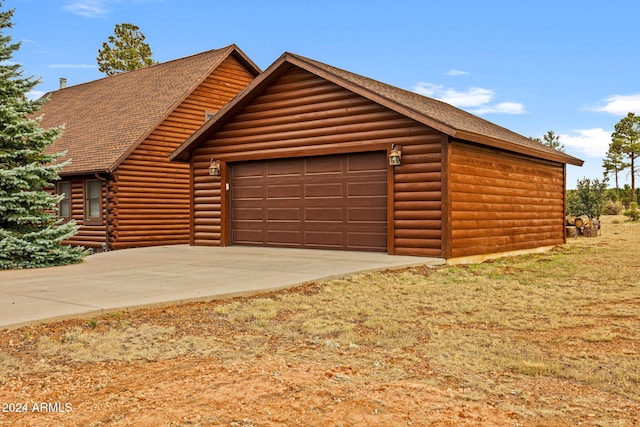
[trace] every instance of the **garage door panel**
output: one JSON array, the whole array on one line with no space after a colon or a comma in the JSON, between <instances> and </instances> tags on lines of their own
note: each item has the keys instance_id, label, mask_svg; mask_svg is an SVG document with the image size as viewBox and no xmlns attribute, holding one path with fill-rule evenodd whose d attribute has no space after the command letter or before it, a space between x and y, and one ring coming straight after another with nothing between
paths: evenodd
<instances>
[{"instance_id":1,"label":"garage door panel","mask_svg":"<svg viewBox=\"0 0 640 427\"><path fill-rule=\"evenodd\" d=\"M371 251L377 251L380 246L385 246L386 248L387 237L386 233L379 233L375 234L369 233L360 233L354 232L349 234L349 247L356 249Z\"/></svg>"},{"instance_id":2,"label":"garage door panel","mask_svg":"<svg viewBox=\"0 0 640 427\"><path fill-rule=\"evenodd\" d=\"M344 209L340 207L309 207L304 210L305 214L304 218L306 222L335 222L340 223L344 222Z\"/></svg>"},{"instance_id":3,"label":"garage door panel","mask_svg":"<svg viewBox=\"0 0 640 427\"><path fill-rule=\"evenodd\" d=\"M332 175L339 175L343 173L344 167L343 165L344 159L340 159L335 156L321 156L313 158L313 161L305 162L304 168L305 174L312 177L315 175L323 175L327 176Z\"/></svg>"},{"instance_id":4,"label":"garage door panel","mask_svg":"<svg viewBox=\"0 0 640 427\"><path fill-rule=\"evenodd\" d=\"M385 180L385 182L358 182L348 183L347 189L347 193L349 197L356 197L360 196L369 197L375 197L384 194L386 199L386 189L387 185Z\"/></svg>"},{"instance_id":5,"label":"garage door panel","mask_svg":"<svg viewBox=\"0 0 640 427\"><path fill-rule=\"evenodd\" d=\"M302 220L301 209L299 208L268 208L266 212L268 221L292 221L296 223L300 222Z\"/></svg>"},{"instance_id":6,"label":"garage door panel","mask_svg":"<svg viewBox=\"0 0 640 427\"><path fill-rule=\"evenodd\" d=\"M294 162L290 162L289 159L276 159L272 160L265 164L267 177L292 176L299 176L302 174L304 165Z\"/></svg>"},{"instance_id":7,"label":"garage door panel","mask_svg":"<svg viewBox=\"0 0 640 427\"><path fill-rule=\"evenodd\" d=\"M234 232L234 241L236 244L253 245L261 245L264 239L262 229L244 229L236 229Z\"/></svg>"},{"instance_id":8,"label":"garage door panel","mask_svg":"<svg viewBox=\"0 0 640 427\"><path fill-rule=\"evenodd\" d=\"M347 168L348 172L359 172L370 171L377 172L382 170L386 171L386 156L369 156L361 158L354 159L353 157L347 158Z\"/></svg>"},{"instance_id":9,"label":"garage door panel","mask_svg":"<svg viewBox=\"0 0 640 427\"><path fill-rule=\"evenodd\" d=\"M302 185L298 183L293 184L279 185L270 186L266 188L267 196L268 199L299 199L302 195Z\"/></svg>"},{"instance_id":10,"label":"garage door panel","mask_svg":"<svg viewBox=\"0 0 640 427\"><path fill-rule=\"evenodd\" d=\"M343 196L343 187L341 183L319 183L315 184L309 184L305 185L305 198L331 198L338 199L342 200Z\"/></svg>"},{"instance_id":11,"label":"garage door panel","mask_svg":"<svg viewBox=\"0 0 640 427\"><path fill-rule=\"evenodd\" d=\"M343 155L271 160L231 164L231 240L233 244L353 250L387 251L387 175L386 154L381 152ZM258 181L261 189L255 188ZM259 178L256 171L261 171Z\"/></svg>"},{"instance_id":12,"label":"garage door panel","mask_svg":"<svg viewBox=\"0 0 640 427\"><path fill-rule=\"evenodd\" d=\"M278 230L267 231L266 236L266 246L279 246L296 247L300 247L302 243L301 234L299 230L284 230L280 229Z\"/></svg>"},{"instance_id":13,"label":"garage door panel","mask_svg":"<svg viewBox=\"0 0 640 427\"><path fill-rule=\"evenodd\" d=\"M310 231L305 234L305 246L311 248L340 249L344 248L345 245L343 233L339 232L321 231L313 232L315 231Z\"/></svg>"},{"instance_id":14,"label":"garage door panel","mask_svg":"<svg viewBox=\"0 0 640 427\"><path fill-rule=\"evenodd\" d=\"M242 209L238 209L235 214L235 219L239 221L257 221L262 222L263 214L263 210L260 208L246 208Z\"/></svg>"},{"instance_id":15,"label":"garage door panel","mask_svg":"<svg viewBox=\"0 0 640 427\"><path fill-rule=\"evenodd\" d=\"M366 223L377 224L383 221L386 221L387 213L386 209L358 208L349 208L348 213L348 219L349 223Z\"/></svg>"}]
</instances>

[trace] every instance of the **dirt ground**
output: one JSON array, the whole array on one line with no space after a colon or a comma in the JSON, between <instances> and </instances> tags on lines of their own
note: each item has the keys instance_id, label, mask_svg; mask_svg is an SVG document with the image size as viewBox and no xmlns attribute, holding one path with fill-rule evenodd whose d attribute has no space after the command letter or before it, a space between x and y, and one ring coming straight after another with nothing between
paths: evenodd
<instances>
[{"instance_id":1,"label":"dirt ground","mask_svg":"<svg viewBox=\"0 0 640 427\"><path fill-rule=\"evenodd\" d=\"M606 378L595 386L534 364L521 367L519 372L507 369L485 369L481 381L465 381L419 351L422 345L453 327L446 322L427 333L416 333L411 345L369 345L378 330L361 322L355 326L357 345L345 345L331 339L330 325L308 325L328 331L324 338L286 332L297 318L282 305L288 295L320 305L323 285L309 284L265 296L114 313L95 319L75 319L0 331L0 388L0 426L434 426L640 426L640 397L608 387ZM572 347L596 348L611 347L603 353L619 353L624 360L637 361L640 348L636 330L607 337L599 320L567 329L509 330L511 335L559 346L551 350L577 359L590 357L583 352L572 355ZM617 307L616 318L635 326L640 303L636 295ZM255 318L241 320L229 316L236 308L254 301ZM277 305L269 327L261 327L259 310L270 311L270 301ZM492 327L488 324L468 323L468 340ZM619 380L635 382L640 376L637 372ZM600 310L589 302L588 310ZM637 391L637 383L625 389ZM394 273L384 273L395 281ZM450 366L460 366L453 358ZM598 375L596 362L593 375Z\"/></svg>"},{"instance_id":2,"label":"dirt ground","mask_svg":"<svg viewBox=\"0 0 640 427\"><path fill-rule=\"evenodd\" d=\"M68 331L77 328L88 328L86 318L4 332L1 342L4 348L16 347L22 355L21 362L33 365L35 373L7 378L0 388L2 405L1 426L363 426L461 426L563 426L573 419L572 425L635 425L640 409L636 402L567 381L541 377L519 378L511 391L495 402L470 399L471 392L438 376L425 361L411 367L413 378L390 380L388 374L377 376L374 368L360 367L348 349L343 350L345 364L337 364L341 357L314 357L305 362L304 353L319 351L313 343L271 342L272 353L242 355L243 348L235 348L239 354L231 358L183 356L169 359L70 363L37 360L38 352L34 350L40 336L62 341ZM152 309L120 314L117 320L104 318L95 329L98 333L126 322L171 326L178 322L184 324L181 334L191 334L201 321L202 303L163 309ZM551 415L542 419L526 415L525 407L536 401L565 408L562 417ZM611 420L627 419L625 423L602 423L601 414L589 414L589 405L596 400L611 408ZM220 325L214 330L207 328L206 333L236 342L241 331L229 325ZM494 382L510 387L508 374L496 372ZM280 355L295 354L303 355L291 361ZM292 345L296 348L275 348L282 345ZM38 373L40 365L47 367ZM268 334L261 338L269 341Z\"/></svg>"},{"instance_id":3,"label":"dirt ground","mask_svg":"<svg viewBox=\"0 0 640 427\"><path fill-rule=\"evenodd\" d=\"M46 362L46 372L11 378L2 386L0 425L17 426L245 426L280 426L467 425L521 426L516 413L497 409L490 403L469 401L459 397L454 384L444 387L429 384L424 379L434 375L427 363L416 368L415 380L382 381L371 373L354 366L336 364L335 358L305 362L303 357L293 361L270 354L251 356L245 361L241 355L228 360L187 356L163 360L140 360L59 364L51 371L51 361ZM96 333L125 321L171 327L176 321L192 325L182 330L185 335L207 319L198 319L201 303L162 309L149 309L119 315L117 320L101 319ZM63 340L65 335L75 327L87 328L87 320L71 320L5 332L0 342L10 348L19 342L21 361L36 366L46 361L31 358L38 354L25 343L24 336L29 335L29 341L34 347L38 337L45 336ZM221 325L214 331L208 328L207 333L235 340L239 331L228 325ZM274 353L315 351L313 343L306 348L278 349ZM301 344L274 342L273 346L285 344Z\"/></svg>"}]
</instances>

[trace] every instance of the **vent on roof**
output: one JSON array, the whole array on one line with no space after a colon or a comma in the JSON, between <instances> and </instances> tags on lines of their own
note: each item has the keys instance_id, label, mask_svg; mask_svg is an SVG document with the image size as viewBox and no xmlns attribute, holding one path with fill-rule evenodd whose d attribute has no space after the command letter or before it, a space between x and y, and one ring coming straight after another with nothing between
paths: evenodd
<instances>
[{"instance_id":1,"label":"vent on roof","mask_svg":"<svg viewBox=\"0 0 640 427\"><path fill-rule=\"evenodd\" d=\"M62 89L66 88L67 84L67 78L60 78L59 81L59 88Z\"/></svg>"}]
</instances>

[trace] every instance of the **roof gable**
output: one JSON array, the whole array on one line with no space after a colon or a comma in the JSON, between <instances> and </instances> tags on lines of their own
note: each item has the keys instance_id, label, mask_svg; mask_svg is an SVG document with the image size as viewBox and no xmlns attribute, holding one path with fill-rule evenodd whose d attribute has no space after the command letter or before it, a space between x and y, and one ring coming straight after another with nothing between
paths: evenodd
<instances>
[{"instance_id":1,"label":"roof gable","mask_svg":"<svg viewBox=\"0 0 640 427\"><path fill-rule=\"evenodd\" d=\"M63 135L48 148L48 152L67 152L63 159L71 159L71 163L60 174L71 174L101 172L111 172L192 92L229 56L233 56L255 76L261 71L235 44L224 48L210 51L62 89L45 95L48 99L39 113L42 117L41 126L45 128L64 126Z\"/></svg>"},{"instance_id":2,"label":"roof gable","mask_svg":"<svg viewBox=\"0 0 640 427\"><path fill-rule=\"evenodd\" d=\"M439 131L451 137L508 150L548 160L581 166L584 161L546 146L446 103L408 91L304 57L289 53L285 53L266 70L237 97L228 104L213 118L172 153L170 159L186 160L193 149L225 124L231 117L260 93L267 85L293 65L306 70Z\"/></svg>"}]
</instances>

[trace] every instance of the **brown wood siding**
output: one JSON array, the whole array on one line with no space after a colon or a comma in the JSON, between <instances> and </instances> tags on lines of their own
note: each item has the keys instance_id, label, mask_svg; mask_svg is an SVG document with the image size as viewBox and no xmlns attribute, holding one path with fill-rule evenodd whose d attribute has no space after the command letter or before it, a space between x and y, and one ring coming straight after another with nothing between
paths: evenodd
<instances>
[{"instance_id":1,"label":"brown wood siding","mask_svg":"<svg viewBox=\"0 0 640 427\"><path fill-rule=\"evenodd\" d=\"M394 253L403 255L442 256L442 174L442 138L440 134L433 131L430 135L425 135L420 143L402 145L402 162L400 166L395 167L394 180Z\"/></svg>"},{"instance_id":2,"label":"brown wood siding","mask_svg":"<svg viewBox=\"0 0 640 427\"><path fill-rule=\"evenodd\" d=\"M388 150L393 142L403 147L403 164L390 173L395 176L390 190L397 198L391 201L395 214L388 227L396 233L389 241L389 251L393 253L437 256L441 254L441 136L436 131L306 71L293 67L281 76L217 132L212 139L203 143L192 155L194 225L192 243L198 245L224 245L229 243L226 230L227 224L222 219L228 208L224 191L226 164L239 161ZM207 170L212 158L222 160L223 177L210 177Z\"/></svg>"},{"instance_id":3,"label":"brown wood siding","mask_svg":"<svg viewBox=\"0 0 640 427\"><path fill-rule=\"evenodd\" d=\"M71 218L78 224L79 228L78 233L63 243L74 245L100 250L106 247L107 240L106 227L106 210L103 202L102 224L85 224L84 210L84 189L86 180L96 180L95 176L81 176L83 177L62 178L61 181L67 181L71 183L71 195L70 199L71 207ZM103 201L106 191L106 186L103 182L102 189Z\"/></svg>"},{"instance_id":4,"label":"brown wood siding","mask_svg":"<svg viewBox=\"0 0 640 427\"><path fill-rule=\"evenodd\" d=\"M451 149L449 190L451 207L451 256L456 257L513 251L562 244L564 240L564 170L563 164L541 161L526 157L473 146L453 141Z\"/></svg>"},{"instance_id":5,"label":"brown wood siding","mask_svg":"<svg viewBox=\"0 0 640 427\"><path fill-rule=\"evenodd\" d=\"M235 58L228 58L183 101L121 164L114 174L112 222L114 230L111 237L111 247L115 249L168 244L189 244L190 214L190 174L188 165L176 162L169 162L168 155L181 143L204 124L205 112L216 112L252 81L253 77Z\"/></svg>"}]
</instances>

